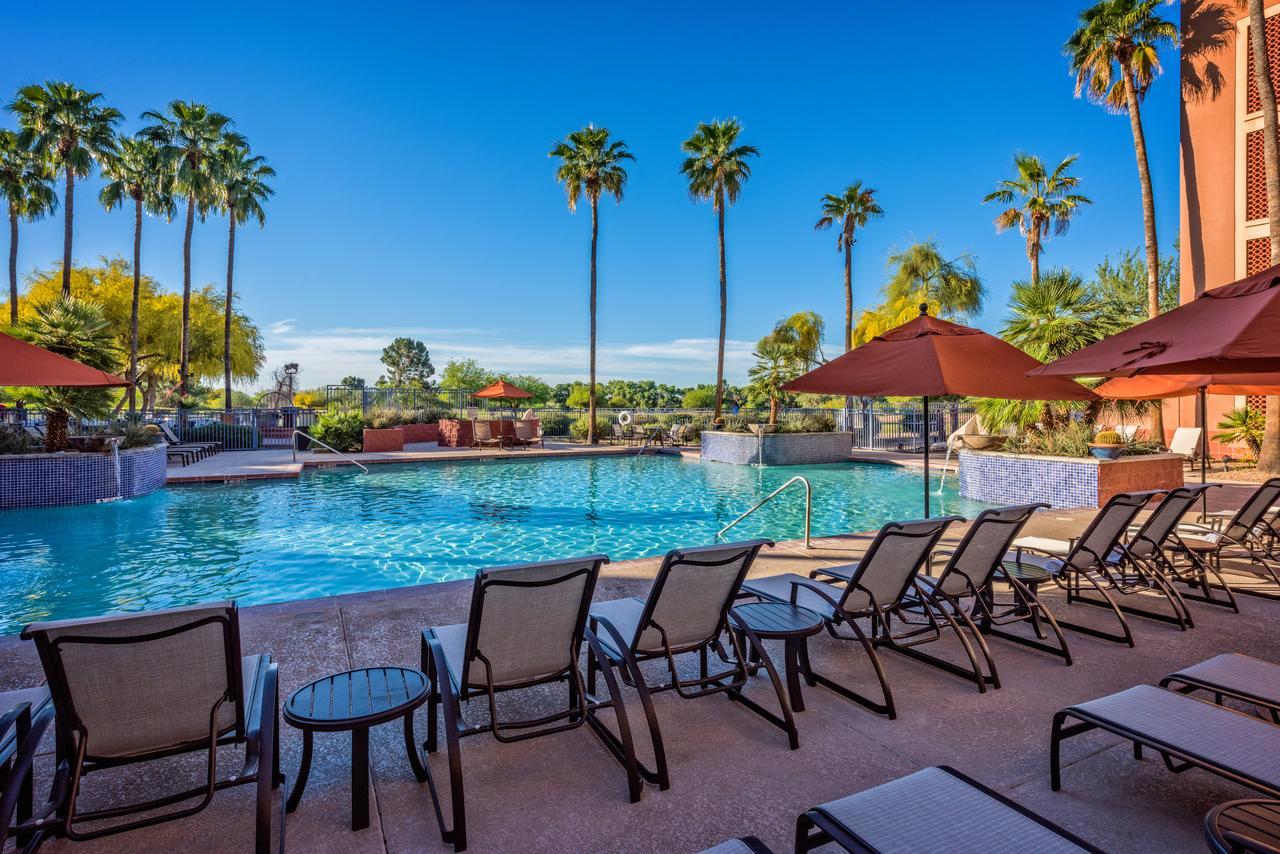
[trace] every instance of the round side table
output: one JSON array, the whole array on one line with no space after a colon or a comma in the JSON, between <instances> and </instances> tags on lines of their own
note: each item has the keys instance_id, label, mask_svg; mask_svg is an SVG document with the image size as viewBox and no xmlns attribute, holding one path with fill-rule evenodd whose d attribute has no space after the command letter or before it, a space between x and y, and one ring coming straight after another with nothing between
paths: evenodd
<instances>
[{"instance_id":1,"label":"round side table","mask_svg":"<svg viewBox=\"0 0 1280 854\"><path fill-rule=\"evenodd\" d=\"M420 782L426 780L426 772L417 753L412 724L413 712L427 700L430 684L425 674L418 670L400 667L375 667L342 672L315 681L294 692L285 704L283 712L284 721L303 732L303 752L299 773L287 800L286 811L291 813L298 807L310 771L314 732L351 732L351 829L359 830L369 826L369 761L368 738L370 727L403 718L406 749L415 775Z\"/></svg>"},{"instance_id":2,"label":"round side table","mask_svg":"<svg viewBox=\"0 0 1280 854\"><path fill-rule=\"evenodd\" d=\"M1228 802L1215 807L1206 814L1204 822L1205 836L1211 850L1217 854L1238 854L1243 851L1252 854L1273 854L1280 851L1280 801L1269 799L1249 799Z\"/></svg>"},{"instance_id":3,"label":"round side table","mask_svg":"<svg viewBox=\"0 0 1280 854\"><path fill-rule=\"evenodd\" d=\"M784 644L784 668L790 704L793 711L799 712L805 710L800 684L800 674L809 675L807 639L823 630L824 620L820 615L807 608L782 602L760 601L735 606L730 612L735 630L740 631L739 626L746 626L761 640L782 640Z\"/></svg>"}]
</instances>

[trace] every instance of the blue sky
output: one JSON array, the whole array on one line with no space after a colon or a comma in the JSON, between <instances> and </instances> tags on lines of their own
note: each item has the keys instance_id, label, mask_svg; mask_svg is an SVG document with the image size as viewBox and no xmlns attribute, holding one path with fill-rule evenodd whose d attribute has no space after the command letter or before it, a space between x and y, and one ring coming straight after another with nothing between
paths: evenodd
<instances>
[{"instance_id":1,"label":"blue sky","mask_svg":"<svg viewBox=\"0 0 1280 854\"><path fill-rule=\"evenodd\" d=\"M994 208L979 204L1022 149L1053 161L1078 152L1082 190L1095 200L1064 237L1051 240L1043 262L1090 272L1103 256L1141 245L1143 224L1128 120L1076 98L1061 49L1084 2L923 2L907 14L887 3L737 4L311 4L305 7L219 0L212 15L201 5L135 3L127 14L95 3L55 7L47 2L10 0L6 39L0 93L44 79L66 79L104 94L138 128L138 114L178 98L202 101L229 115L279 172L265 230L243 229L238 237L236 282L243 306L265 330L268 370L289 359L302 363L304 385L324 384L351 372L375 379L380 348L400 333L426 340L438 369L451 357L475 357L494 370L538 373L556 382L585 376L588 215L569 215L546 153L562 135L589 122L610 128L636 154L625 202L601 206L600 375L688 384L712 381L718 312L714 215L708 205L691 203L678 172L679 144L701 119L737 116L762 157L728 221L730 381L744 381L752 343L791 311L816 310L826 316L833 354L844 322L841 265L832 234L813 231L820 196L858 178L874 188L887 215L864 230L854 251L855 301L860 308L875 303L889 254L915 240L935 236L947 254L975 253L991 298L977 325L998 329L1011 281L1028 273L1020 237L993 231ZM1177 62L1171 51L1144 107L1161 244L1172 248L1177 228ZM77 196L75 254L82 261L131 251L131 217L96 206L97 177ZM181 224L147 220L143 267L171 289L181 285ZM196 228L194 282L224 282L226 222L216 218ZM24 227L19 269L49 265L61 256L61 219Z\"/></svg>"}]
</instances>

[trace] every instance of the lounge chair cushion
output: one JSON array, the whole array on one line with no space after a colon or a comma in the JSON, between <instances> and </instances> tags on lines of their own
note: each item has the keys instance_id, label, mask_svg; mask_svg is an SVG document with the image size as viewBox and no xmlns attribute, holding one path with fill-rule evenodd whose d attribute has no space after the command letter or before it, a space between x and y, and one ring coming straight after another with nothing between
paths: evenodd
<instances>
[{"instance_id":1,"label":"lounge chair cushion","mask_svg":"<svg viewBox=\"0 0 1280 854\"><path fill-rule=\"evenodd\" d=\"M1148 685L1138 685L1120 692L1068 707L1068 713L1079 711L1090 717L1145 736L1155 742L1174 748L1214 766L1221 767L1262 782L1275 790L1280 790L1280 765L1275 760L1280 754L1280 728L1257 718L1175 692Z\"/></svg>"},{"instance_id":2,"label":"lounge chair cushion","mask_svg":"<svg viewBox=\"0 0 1280 854\"><path fill-rule=\"evenodd\" d=\"M989 852L1037 852L1041 854L1088 851L1061 835L945 770L935 766L815 808L849 830L873 850L887 854L919 854L923 852Z\"/></svg>"},{"instance_id":3,"label":"lounge chair cushion","mask_svg":"<svg viewBox=\"0 0 1280 854\"><path fill-rule=\"evenodd\" d=\"M1171 675L1170 679L1223 688L1225 692L1239 696L1249 696L1274 706L1280 706L1280 665L1252 657L1234 653L1224 653L1181 670Z\"/></svg>"},{"instance_id":4,"label":"lounge chair cushion","mask_svg":"<svg viewBox=\"0 0 1280 854\"><path fill-rule=\"evenodd\" d=\"M624 643L630 643L634 638L644 609L645 601L637 596L591 604L590 613L591 618L604 618L618 631ZM608 654L620 659L622 654L612 634L601 628L596 635Z\"/></svg>"},{"instance_id":5,"label":"lounge chair cushion","mask_svg":"<svg viewBox=\"0 0 1280 854\"><path fill-rule=\"evenodd\" d=\"M1013 545L1016 549L1022 549L1029 550L1058 557L1064 557L1070 553L1071 545L1070 541L1053 538L1030 536L1025 536L1014 540Z\"/></svg>"},{"instance_id":6,"label":"lounge chair cushion","mask_svg":"<svg viewBox=\"0 0 1280 854\"><path fill-rule=\"evenodd\" d=\"M810 591L819 590L838 603L845 592L845 585L826 583L789 573L748 580L743 586L744 590L767 599L790 602L794 583L798 584L800 588L796 593L796 604L811 609L829 620L835 617L835 609L823 596ZM870 608L870 599L864 591L855 590L844 604L845 610L856 613Z\"/></svg>"},{"instance_id":7,"label":"lounge chair cushion","mask_svg":"<svg viewBox=\"0 0 1280 854\"><path fill-rule=\"evenodd\" d=\"M47 687L41 686L32 688L22 689L0 693L0 715L21 704L26 703L30 704L30 713L33 718L52 701ZM16 732L13 728L0 735L0 763L4 762L13 752L16 746Z\"/></svg>"}]
</instances>

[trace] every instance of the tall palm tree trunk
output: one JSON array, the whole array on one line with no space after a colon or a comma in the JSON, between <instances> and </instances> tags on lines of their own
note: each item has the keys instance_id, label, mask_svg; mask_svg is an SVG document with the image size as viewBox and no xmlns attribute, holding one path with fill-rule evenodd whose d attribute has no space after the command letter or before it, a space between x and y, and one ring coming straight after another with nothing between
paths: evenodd
<instances>
[{"instance_id":1,"label":"tall palm tree trunk","mask_svg":"<svg viewBox=\"0 0 1280 854\"><path fill-rule=\"evenodd\" d=\"M129 391L129 411L132 416L136 411L136 397L140 287L140 258L143 217L143 200L140 194L135 197L135 222L133 248L133 283L131 300L129 377L131 384Z\"/></svg>"},{"instance_id":2,"label":"tall palm tree trunk","mask_svg":"<svg viewBox=\"0 0 1280 854\"><path fill-rule=\"evenodd\" d=\"M1040 249L1038 242L1029 233L1027 244L1027 253L1031 268L1031 282L1033 286L1037 284L1040 276L1040 267L1039 263Z\"/></svg>"},{"instance_id":3,"label":"tall palm tree trunk","mask_svg":"<svg viewBox=\"0 0 1280 854\"><path fill-rule=\"evenodd\" d=\"M185 396L188 388L189 356L191 281L191 252L194 218L195 196L188 197L188 208L185 224L183 252L183 297L181 317L180 371L179 394Z\"/></svg>"},{"instance_id":4,"label":"tall palm tree trunk","mask_svg":"<svg viewBox=\"0 0 1280 854\"><path fill-rule=\"evenodd\" d=\"M1124 88L1133 137L1140 183L1144 225L1144 235L1147 260L1148 292L1148 318L1159 315L1159 256L1153 191L1146 145L1133 71L1126 64L1124 72ZM1162 444L1165 440L1162 412L1162 406L1155 406L1153 414L1154 439ZM1201 425L1203 429L1207 429L1207 425Z\"/></svg>"},{"instance_id":5,"label":"tall palm tree trunk","mask_svg":"<svg viewBox=\"0 0 1280 854\"><path fill-rule=\"evenodd\" d=\"M724 388L724 359L727 319L727 291L725 237L725 202L723 188L717 191L719 266L719 283L720 311L715 402L713 421L717 427L722 426L722 412Z\"/></svg>"},{"instance_id":6,"label":"tall palm tree trunk","mask_svg":"<svg viewBox=\"0 0 1280 854\"><path fill-rule=\"evenodd\" d=\"M66 174L64 204L64 242L62 280L62 295L64 299L70 298L71 294L72 239L73 231L74 182L74 172L68 164L65 168Z\"/></svg>"},{"instance_id":7,"label":"tall palm tree trunk","mask_svg":"<svg viewBox=\"0 0 1280 854\"><path fill-rule=\"evenodd\" d=\"M596 409L597 403L596 382L597 310L597 256L598 234L598 199L592 195L591 200L592 223L591 229L589 304L589 365L588 430L587 435L589 444L594 445L599 441L596 435Z\"/></svg>"},{"instance_id":8,"label":"tall palm tree trunk","mask_svg":"<svg viewBox=\"0 0 1280 854\"><path fill-rule=\"evenodd\" d=\"M18 291L16 270L17 266L18 238L19 234L18 227L18 214L15 206L11 203L9 207L9 230L10 234L8 263L9 285L10 298L9 303L10 325L16 325L18 318Z\"/></svg>"},{"instance_id":9,"label":"tall palm tree trunk","mask_svg":"<svg viewBox=\"0 0 1280 854\"><path fill-rule=\"evenodd\" d=\"M1276 95L1270 68L1266 40L1266 30L1263 0L1249 0L1250 36L1255 72L1256 85L1262 109L1264 132L1264 154L1271 264L1280 263L1280 153L1277 138L1280 128L1277 113ZM1264 433L1258 456L1258 471L1270 475L1280 474L1280 397L1270 396L1266 400Z\"/></svg>"},{"instance_id":10,"label":"tall palm tree trunk","mask_svg":"<svg viewBox=\"0 0 1280 854\"><path fill-rule=\"evenodd\" d=\"M236 224L234 205L229 211L228 251L226 281L226 301L224 309L224 408L229 411L232 407L232 379L231 344L233 313L233 278Z\"/></svg>"},{"instance_id":11,"label":"tall palm tree trunk","mask_svg":"<svg viewBox=\"0 0 1280 854\"><path fill-rule=\"evenodd\" d=\"M845 352L849 352L852 348L853 310L853 293L851 273L851 247L852 241L850 235L845 235L844 283L846 304L844 346Z\"/></svg>"}]
</instances>

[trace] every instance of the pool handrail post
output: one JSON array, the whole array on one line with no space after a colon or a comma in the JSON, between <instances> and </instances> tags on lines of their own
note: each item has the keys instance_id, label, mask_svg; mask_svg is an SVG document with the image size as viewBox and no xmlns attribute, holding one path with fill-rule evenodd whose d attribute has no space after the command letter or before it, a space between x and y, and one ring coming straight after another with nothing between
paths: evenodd
<instances>
[{"instance_id":1,"label":"pool handrail post","mask_svg":"<svg viewBox=\"0 0 1280 854\"><path fill-rule=\"evenodd\" d=\"M306 438L311 442L318 444L360 468L365 474L369 474L369 469L363 464L351 457L341 452L324 442L298 429L294 429L290 435L292 458L293 462L296 462L296 437L301 436Z\"/></svg>"},{"instance_id":2,"label":"pool handrail post","mask_svg":"<svg viewBox=\"0 0 1280 854\"><path fill-rule=\"evenodd\" d=\"M718 531L716 536L721 537L728 531L792 485L797 482L803 483L805 491L804 543L806 549L810 548L811 530L812 488L806 476L796 475Z\"/></svg>"}]
</instances>

